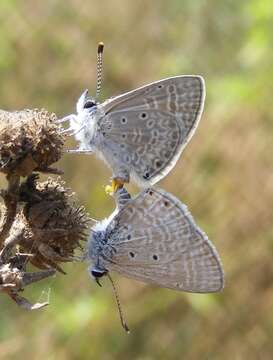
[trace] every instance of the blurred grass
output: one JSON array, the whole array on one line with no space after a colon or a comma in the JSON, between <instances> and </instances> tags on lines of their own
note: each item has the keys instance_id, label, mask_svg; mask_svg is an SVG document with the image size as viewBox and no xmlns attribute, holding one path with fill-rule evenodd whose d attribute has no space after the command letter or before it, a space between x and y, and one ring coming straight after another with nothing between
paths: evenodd
<instances>
[{"instance_id":1,"label":"blurred grass","mask_svg":"<svg viewBox=\"0 0 273 360\"><path fill-rule=\"evenodd\" d=\"M90 281L84 264L67 266L68 276L60 276L32 289L27 295L34 300L47 298L49 289L51 306L43 310L31 313L24 312L2 295L0 301L0 359L142 359L271 359L273 352L273 284L273 235L272 216L273 194L272 136L273 122L272 94L273 86L273 33L272 29L273 9L271 0L236 1L232 0L192 1L188 0L150 1L103 0L99 2L50 0L45 2L10 0L1 0L0 5L0 108L13 110L28 107L44 107L60 116L74 111L75 102L83 89L89 87L91 92L95 88L96 46L98 41L105 41L104 82L102 99L158 79L179 74L202 74L206 80L207 96L204 114L197 132L173 171L160 185L175 194L188 205L197 221L208 234L221 254L226 272L226 287L223 293L215 295L189 295L149 286L115 276L126 316L133 333L128 337L121 329L110 286L105 280L102 290ZM66 155L58 165L66 171L64 177L94 218L108 216L113 207L113 201L104 194L103 187L108 181L111 172L95 157Z\"/></svg>"}]
</instances>

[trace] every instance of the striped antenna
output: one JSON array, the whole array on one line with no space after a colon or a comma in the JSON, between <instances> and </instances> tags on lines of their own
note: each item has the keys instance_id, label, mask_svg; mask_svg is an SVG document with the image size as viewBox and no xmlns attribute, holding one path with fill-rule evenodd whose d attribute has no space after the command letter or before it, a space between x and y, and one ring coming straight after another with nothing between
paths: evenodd
<instances>
[{"instance_id":1,"label":"striped antenna","mask_svg":"<svg viewBox=\"0 0 273 360\"><path fill-rule=\"evenodd\" d=\"M96 98L98 98L100 93L102 80L102 57L103 53L104 45L101 41L98 45L97 56L97 77L96 94Z\"/></svg>"},{"instance_id":2,"label":"striped antenna","mask_svg":"<svg viewBox=\"0 0 273 360\"><path fill-rule=\"evenodd\" d=\"M128 333L130 333L129 327L127 325L124 319L123 313L121 307L121 306L118 295L117 290L113 281L113 280L108 272L107 271L107 275L112 285L113 290L117 305L119 313L121 324L124 330Z\"/></svg>"}]
</instances>

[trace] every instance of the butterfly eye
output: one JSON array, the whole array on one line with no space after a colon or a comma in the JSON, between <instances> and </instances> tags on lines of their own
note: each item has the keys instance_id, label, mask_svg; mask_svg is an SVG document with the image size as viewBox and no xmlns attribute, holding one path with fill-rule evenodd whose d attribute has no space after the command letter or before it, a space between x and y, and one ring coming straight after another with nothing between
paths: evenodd
<instances>
[{"instance_id":1,"label":"butterfly eye","mask_svg":"<svg viewBox=\"0 0 273 360\"><path fill-rule=\"evenodd\" d=\"M91 100L87 100L84 105L84 109L92 108L92 107L96 106L96 103L95 102Z\"/></svg>"},{"instance_id":2,"label":"butterfly eye","mask_svg":"<svg viewBox=\"0 0 273 360\"><path fill-rule=\"evenodd\" d=\"M92 270L91 268L91 272L92 276L96 279L97 278L99 278L107 274L107 270L103 269L93 268Z\"/></svg>"}]
</instances>

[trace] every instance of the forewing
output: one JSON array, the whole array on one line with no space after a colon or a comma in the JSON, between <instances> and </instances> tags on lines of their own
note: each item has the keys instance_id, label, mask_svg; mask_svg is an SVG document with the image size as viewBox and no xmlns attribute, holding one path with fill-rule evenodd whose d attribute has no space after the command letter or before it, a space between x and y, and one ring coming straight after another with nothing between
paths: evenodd
<instances>
[{"instance_id":1,"label":"forewing","mask_svg":"<svg viewBox=\"0 0 273 360\"><path fill-rule=\"evenodd\" d=\"M138 180L142 182L148 181L150 185L154 184L167 174L173 168L183 149L190 139L196 128L202 112L205 94L204 80L198 76L178 76L153 83L109 100L102 105L106 115L99 121L99 130L104 135L106 147L114 149L121 162L134 172Z\"/></svg>"},{"instance_id":2,"label":"forewing","mask_svg":"<svg viewBox=\"0 0 273 360\"><path fill-rule=\"evenodd\" d=\"M223 289L224 276L220 260L216 250L205 234L198 228L186 207L180 201L170 194L162 190L156 189L148 189L127 204L119 213L113 221L114 227L109 238L109 244L114 250L113 254L106 264L107 268L118 272L125 276L149 283L154 283L167 288L192 292L214 292Z\"/></svg>"}]
</instances>

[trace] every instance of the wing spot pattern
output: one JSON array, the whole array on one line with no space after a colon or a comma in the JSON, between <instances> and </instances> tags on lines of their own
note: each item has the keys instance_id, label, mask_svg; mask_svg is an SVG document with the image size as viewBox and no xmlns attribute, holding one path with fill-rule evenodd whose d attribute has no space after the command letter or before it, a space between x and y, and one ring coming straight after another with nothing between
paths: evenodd
<instances>
[{"instance_id":1,"label":"wing spot pattern","mask_svg":"<svg viewBox=\"0 0 273 360\"><path fill-rule=\"evenodd\" d=\"M159 167L158 168L162 166L162 162L160 161L156 161L155 165L157 166L155 167Z\"/></svg>"},{"instance_id":2,"label":"wing spot pattern","mask_svg":"<svg viewBox=\"0 0 273 360\"><path fill-rule=\"evenodd\" d=\"M166 151L164 154L165 158L168 159L169 159L171 155L169 151Z\"/></svg>"},{"instance_id":3,"label":"wing spot pattern","mask_svg":"<svg viewBox=\"0 0 273 360\"><path fill-rule=\"evenodd\" d=\"M155 121L152 119L148 121L146 125L148 127L146 128L151 128L155 126Z\"/></svg>"},{"instance_id":4,"label":"wing spot pattern","mask_svg":"<svg viewBox=\"0 0 273 360\"><path fill-rule=\"evenodd\" d=\"M153 131L152 129L152 136L154 137L158 137L159 133L158 131L154 129Z\"/></svg>"},{"instance_id":5,"label":"wing spot pattern","mask_svg":"<svg viewBox=\"0 0 273 360\"><path fill-rule=\"evenodd\" d=\"M146 172L143 176L144 179L149 179L150 176L149 172Z\"/></svg>"},{"instance_id":6,"label":"wing spot pattern","mask_svg":"<svg viewBox=\"0 0 273 360\"><path fill-rule=\"evenodd\" d=\"M152 84L140 91L142 105L137 109L131 111L131 101L129 96L128 101L129 110L127 114L123 112L126 103L117 106L113 114L110 112L104 117L102 130L106 132L105 137L113 141L111 151L116 150L122 160L126 166L131 165L128 171L133 170L138 179L148 182L156 177L157 182L173 166L172 161L181 151L190 133L194 126L196 118L200 109L200 104L202 100L202 87L199 80L192 77L187 78L169 79L165 82ZM162 164L159 168L156 162L156 158L161 160ZM120 143L125 143L125 147L120 146ZM124 158L129 155L128 161ZM141 122L137 122L136 115L140 121ZM117 147L124 151L117 150Z\"/></svg>"}]
</instances>

